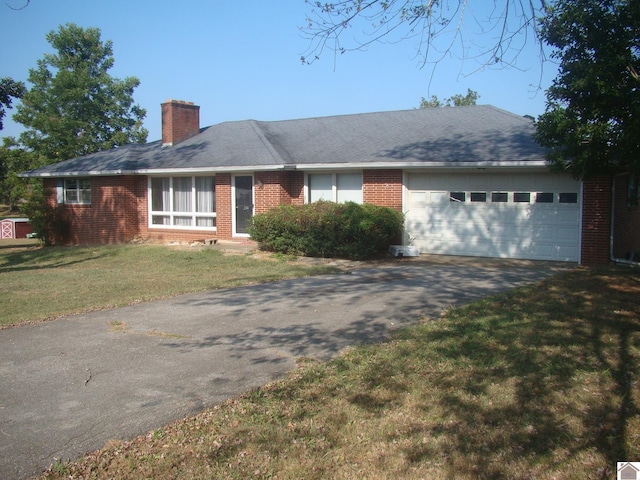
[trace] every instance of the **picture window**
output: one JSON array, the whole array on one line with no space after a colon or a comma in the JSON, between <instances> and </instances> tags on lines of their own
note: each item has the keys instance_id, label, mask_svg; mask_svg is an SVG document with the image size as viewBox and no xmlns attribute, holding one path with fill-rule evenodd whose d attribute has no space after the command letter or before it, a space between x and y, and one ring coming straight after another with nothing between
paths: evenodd
<instances>
[{"instance_id":1,"label":"picture window","mask_svg":"<svg viewBox=\"0 0 640 480\"><path fill-rule=\"evenodd\" d=\"M150 203L151 207L150 220L151 225L167 227L181 227L216 228L215 176L204 176L202 177L156 177L150 179Z\"/></svg>"}]
</instances>

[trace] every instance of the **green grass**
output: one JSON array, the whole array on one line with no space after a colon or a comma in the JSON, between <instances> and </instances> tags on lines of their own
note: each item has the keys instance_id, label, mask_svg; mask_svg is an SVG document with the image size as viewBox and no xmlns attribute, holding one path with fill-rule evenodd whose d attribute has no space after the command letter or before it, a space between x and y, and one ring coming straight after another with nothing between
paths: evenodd
<instances>
[{"instance_id":1,"label":"green grass","mask_svg":"<svg viewBox=\"0 0 640 480\"><path fill-rule=\"evenodd\" d=\"M391 341L379 345L351 348L327 364L301 358L299 368L287 378L228 401L209 410L127 442L114 442L74 463L56 464L43 478L116 478L327 479L514 479L615 478L616 461L640 459L640 319L639 315L640 271L612 267L604 270L581 269L545 280L539 285L523 288L447 311L444 315L399 332Z\"/></svg>"},{"instance_id":2,"label":"green grass","mask_svg":"<svg viewBox=\"0 0 640 480\"><path fill-rule=\"evenodd\" d=\"M3 313L0 319L0 325L8 325L46 320L64 315L132 304L192 292L273 281L286 278L325 273L332 270L325 267L310 267L282 260L255 257L251 255L224 255L218 250L203 248L176 249L164 246L142 245L128 245L92 248L53 248L25 247L25 242L4 243L0 251L0 309Z\"/></svg>"}]
</instances>

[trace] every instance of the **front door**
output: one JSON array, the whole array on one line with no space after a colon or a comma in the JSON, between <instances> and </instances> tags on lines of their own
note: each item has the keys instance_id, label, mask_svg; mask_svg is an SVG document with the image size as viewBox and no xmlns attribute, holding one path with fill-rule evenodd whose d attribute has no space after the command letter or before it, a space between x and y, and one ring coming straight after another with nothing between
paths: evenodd
<instances>
[{"instance_id":1,"label":"front door","mask_svg":"<svg viewBox=\"0 0 640 480\"><path fill-rule=\"evenodd\" d=\"M235 203L235 234L244 235L248 234L247 226L253 214L253 176L234 176L235 181L234 185L235 189L235 193L234 197Z\"/></svg>"}]
</instances>

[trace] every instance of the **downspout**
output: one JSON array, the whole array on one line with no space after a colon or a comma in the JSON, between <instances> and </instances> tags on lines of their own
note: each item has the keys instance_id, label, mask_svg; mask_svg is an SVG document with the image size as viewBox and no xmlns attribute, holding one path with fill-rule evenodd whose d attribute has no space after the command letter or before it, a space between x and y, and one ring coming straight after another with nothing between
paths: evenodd
<instances>
[{"instance_id":1,"label":"downspout","mask_svg":"<svg viewBox=\"0 0 640 480\"><path fill-rule=\"evenodd\" d=\"M627 173L621 173L614 176L612 180L612 191L611 214L610 239L610 261L616 264L621 264L631 266L640 266L640 263L627 259L618 258L614 257L614 237L615 219L616 187L615 189L616 181L616 177L627 175Z\"/></svg>"}]
</instances>

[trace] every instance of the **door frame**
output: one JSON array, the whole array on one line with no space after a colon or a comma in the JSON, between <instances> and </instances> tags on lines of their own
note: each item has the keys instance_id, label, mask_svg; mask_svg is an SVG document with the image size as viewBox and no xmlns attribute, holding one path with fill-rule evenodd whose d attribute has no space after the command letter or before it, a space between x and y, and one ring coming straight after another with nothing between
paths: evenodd
<instances>
[{"instance_id":1,"label":"door frame","mask_svg":"<svg viewBox=\"0 0 640 480\"><path fill-rule=\"evenodd\" d=\"M232 235L234 237L241 237L248 238L250 235L247 233L237 233L237 222L236 199L236 177L251 177L251 187L252 203L251 216L255 215L255 199L254 176L252 172L248 174L240 174L232 175L231 190Z\"/></svg>"}]
</instances>

